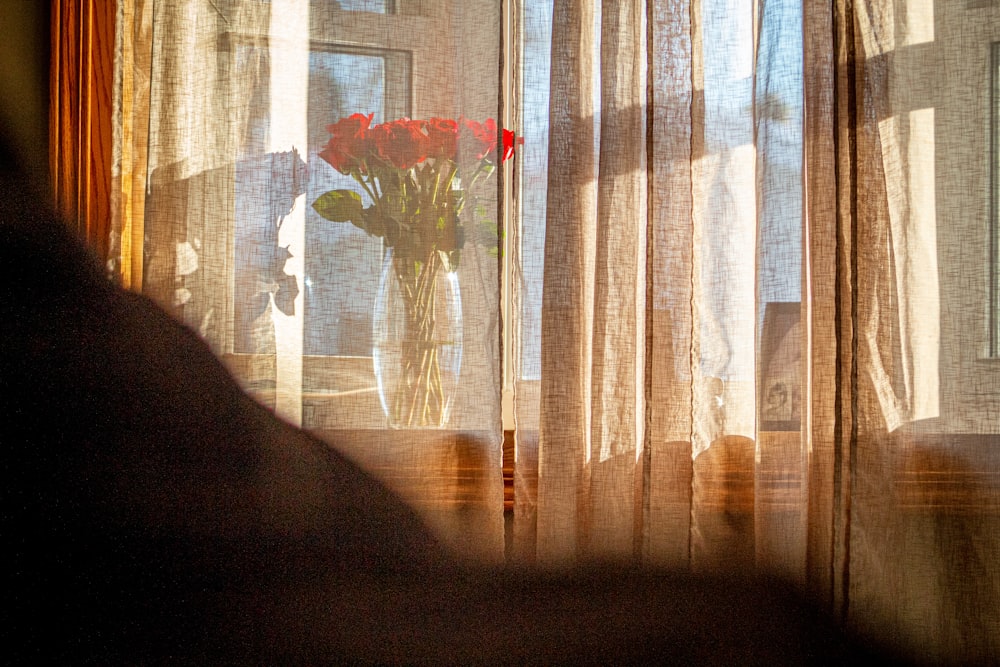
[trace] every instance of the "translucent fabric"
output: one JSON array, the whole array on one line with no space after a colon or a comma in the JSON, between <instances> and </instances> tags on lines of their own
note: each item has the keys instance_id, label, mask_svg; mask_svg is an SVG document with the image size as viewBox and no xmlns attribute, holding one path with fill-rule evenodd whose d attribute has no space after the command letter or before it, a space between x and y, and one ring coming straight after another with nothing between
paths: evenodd
<instances>
[{"instance_id":1,"label":"translucent fabric","mask_svg":"<svg viewBox=\"0 0 1000 667\"><path fill-rule=\"evenodd\" d=\"M573 560L582 554L603 557L633 557L684 566L730 559L733 548L752 561L754 549L735 544L749 525L729 526L716 522L717 487L729 487L714 443L732 441L733 457L754 456L756 340L761 323L756 294L797 320L800 280L801 61L795 7L770 11L769 57L786 72L766 93L774 110L755 124L755 11L747 3L553 3L549 20L539 2L526 6L525 109L548 95L547 123L536 113L525 111L524 168L548 172L544 219L533 217L539 180L523 179L523 239L520 258L524 312L520 384L517 519L538 529L526 531L527 549L543 561ZM766 235L766 256L757 262L758 234ZM753 488L752 465L740 483ZM789 406L799 388L788 380ZM536 228L544 224L544 251ZM781 421L793 422L790 408Z\"/></svg>"},{"instance_id":2,"label":"translucent fabric","mask_svg":"<svg viewBox=\"0 0 1000 667\"><path fill-rule=\"evenodd\" d=\"M546 565L601 559L635 559L697 570L760 568L797 580L837 610L847 622L892 638L907 654L940 661L996 661L1000 655L1000 457L997 346L997 154L1000 9L988 2L940 3L904 0L820 3L659 0L525 2L521 100L525 138L519 206L522 223L516 266L520 323L514 555Z\"/></svg>"},{"instance_id":3,"label":"translucent fabric","mask_svg":"<svg viewBox=\"0 0 1000 667\"><path fill-rule=\"evenodd\" d=\"M809 580L827 589L847 618L860 625L872 625L933 661L995 662L1000 654L1000 509L998 394L1000 375L992 339L999 313L990 297L997 290L997 144L988 145L998 126L995 43L1000 40L1000 9L981 3L912 2L835 4L835 10L806 13L806 160L808 204L807 279L811 285L810 428L806 438L809 467ZM835 35L833 48L818 49L816 34Z\"/></svg>"},{"instance_id":4,"label":"translucent fabric","mask_svg":"<svg viewBox=\"0 0 1000 667\"><path fill-rule=\"evenodd\" d=\"M360 224L326 220L312 204L326 192L349 189L369 207L373 201L358 178L319 155L331 140L330 125L353 114L367 115L372 126L405 118L484 122L498 118L500 13L496 2L424 3L409 0L336 2L315 0L185 0L174 2L120 2L117 86L117 214L115 268L128 286L146 293L202 335L248 391L281 416L320 435L379 476L423 512L424 519L461 553L495 562L503 558L497 239L487 230L497 222L497 177L462 183L466 206L464 246L452 256L461 288L464 341L460 378L446 426L438 429L388 429L379 399L372 358L372 325L385 241ZM456 151L463 155L473 148L461 135Z\"/></svg>"},{"instance_id":5,"label":"translucent fabric","mask_svg":"<svg viewBox=\"0 0 1000 667\"><path fill-rule=\"evenodd\" d=\"M354 0L131 0L119 3L114 270L126 285L146 293L202 334L252 394L287 419L311 429L386 480L460 553L493 561L502 558L501 413L503 374L514 389L516 444L514 519L508 559L547 566L625 560L698 571L759 569L793 579L852 625L874 630L921 660L975 663L1000 661L1000 42L1000 7L986 0L837 0L821 3L786 0ZM379 197L320 155L338 118L370 113L372 125L405 117L509 121L519 136L512 179L491 173L467 211L468 232L458 269L463 313L462 369L451 418L446 429L387 429L372 365L372 319L384 246L357 226L325 219L311 205L328 191L354 189L331 215L339 218ZM501 261L514 289L501 300ZM511 320L500 325L500 302L511 304ZM497 223L506 253L495 253Z\"/></svg>"}]
</instances>

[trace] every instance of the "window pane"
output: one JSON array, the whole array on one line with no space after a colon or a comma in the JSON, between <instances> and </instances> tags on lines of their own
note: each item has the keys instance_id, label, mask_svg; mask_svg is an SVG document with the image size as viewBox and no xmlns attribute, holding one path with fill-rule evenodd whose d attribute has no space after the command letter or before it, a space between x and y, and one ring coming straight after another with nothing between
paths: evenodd
<instances>
[{"instance_id":1,"label":"window pane","mask_svg":"<svg viewBox=\"0 0 1000 667\"><path fill-rule=\"evenodd\" d=\"M522 86L522 130L525 141L521 150L520 237L520 260L523 268L522 291L521 350L519 380L538 380L540 376L540 336L542 289L542 274L545 232L548 159L548 127L552 2L526 2L524 9L524 32Z\"/></svg>"},{"instance_id":2,"label":"window pane","mask_svg":"<svg viewBox=\"0 0 1000 667\"><path fill-rule=\"evenodd\" d=\"M306 243L309 252L306 258L304 286L305 320L304 354L309 355L343 355L370 356L372 313L381 261L381 244L351 224L329 222L321 217L309 206L306 211ZM310 173L306 193L306 202L311 204L320 195L332 189L347 189L359 192L368 206L371 202L354 179L326 166L316 155L330 139L325 126L353 113L374 114L373 123L385 120L385 95L386 63L384 58L377 56L314 51L310 56L308 111Z\"/></svg>"},{"instance_id":3,"label":"window pane","mask_svg":"<svg viewBox=\"0 0 1000 667\"><path fill-rule=\"evenodd\" d=\"M800 315L802 256L802 207L801 170L803 109L801 101L802 71L801 3L794 0L769 0L762 13L756 68L758 223L757 285L758 311L758 424L761 431L798 430L801 417L801 334Z\"/></svg>"},{"instance_id":4,"label":"window pane","mask_svg":"<svg viewBox=\"0 0 1000 667\"><path fill-rule=\"evenodd\" d=\"M335 0L339 5L341 10L352 11L360 11L378 13L394 13L395 9L393 0Z\"/></svg>"},{"instance_id":5,"label":"window pane","mask_svg":"<svg viewBox=\"0 0 1000 667\"><path fill-rule=\"evenodd\" d=\"M254 151L264 144L269 122L265 113L251 126L245 146L248 157L239 162L235 191L237 218L236 241L236 353L270 353L274 346L268 293L273 294L274 306L287 312L292 295L282 268L287 255L276 243L280 218L288 213L292 199L277 192L271 180L276 167L283 174L286 170L274 160L296 160L303 175L307 204L331 189L357 190L367 199L354 180L324 165L316 156L330 138L326 126L351 113L373 114L373 123L382 122L388 113L394 117L406 114L404 94L386 92L387 69L407 70L409 61L397 55L316 50L310 53L308 101L308 154L278 156ZM370 356L371 311L381 260L381 244L351 225L325 221L309 206L306 210L306 247L304 288L304 354L313 355ZM240 59L250 67L256 57L266 57L265 51L245 46ZM395 80L408 80L408 70L394 75ZM267 197L271 205L261 207L261 196ZM261 195L262 184L268 184L267 194Z\"/></svg>"}]
</instances>

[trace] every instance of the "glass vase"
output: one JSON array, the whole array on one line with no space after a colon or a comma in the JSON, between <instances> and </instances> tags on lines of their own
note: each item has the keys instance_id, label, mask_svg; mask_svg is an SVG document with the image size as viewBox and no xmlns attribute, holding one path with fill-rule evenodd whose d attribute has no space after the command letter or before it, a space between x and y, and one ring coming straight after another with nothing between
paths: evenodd
<instances>
[{"instance_id":1,"label":"glass vase","mask_svg":"<svg viewBox=\"0 0 1000 667\"><path fill-rule=\"evenodd\" d=\"M462 358L463 332L460 289L457 273L446 269L436 250L421 258L401 254L390 248L385 251L373 318L373 353L374 369L381 406L391 428L441 428L447 425L459 381Z\"/></svg>"}]
</instances>

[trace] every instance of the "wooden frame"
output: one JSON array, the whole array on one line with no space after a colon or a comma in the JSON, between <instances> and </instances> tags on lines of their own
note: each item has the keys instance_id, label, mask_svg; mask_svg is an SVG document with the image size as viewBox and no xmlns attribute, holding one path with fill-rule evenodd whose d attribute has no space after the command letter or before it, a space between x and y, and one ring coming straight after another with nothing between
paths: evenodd
<instances>
[{"instance_id":1,"label":"wooden frame","mask_svg":"<svg viewBox=\"0 0 1000 667\"><path fill-rule=\"evenodd\" d=\"M51 62L49 123L50 133L50 173L57 209L97 253L102 260L107 259L110 229L111 191L113 57L115 38L115 3L98 0L51 0Z\"/></svg>"},{"instance_id":2,"label":"wooden frame","mask_svg":"<svg viewBox=\"0 0 1000 667\"><path fill-rule=\"evenodd\" d=\"M989 164L988 173L991 259L990 264L990 313L991 317L989 347L989 357L1000 357L1000 42L991 43L989 61L990 66L989 117Z\"/></svg>"}]
</instances>

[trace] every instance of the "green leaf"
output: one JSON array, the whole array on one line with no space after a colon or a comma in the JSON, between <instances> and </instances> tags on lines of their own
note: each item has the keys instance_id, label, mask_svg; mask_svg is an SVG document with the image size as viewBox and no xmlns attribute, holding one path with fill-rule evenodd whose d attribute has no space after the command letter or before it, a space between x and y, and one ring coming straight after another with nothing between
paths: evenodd
<instances>
[{"instance_id":1,"label":"green leaf","mask_svg":"<svg viewBox=\"0 0 1000 667\"><path fill-rule=\"evenodd\" d=\"M351 222L359 226L357 221L361 218L363 207L360 195L354 191L346 190L333 190L325 193L315 200L312 206L321 217L334 222Z\"/></svg>"},{"instance_id":2,"label":"green leaf","mask_svg":"<svg viewBox=\"0 0 1000 667\"><path fill-rule=\"evenodd\" d=\"M372 236L377 237L383 237L386 233L386 228L381 212L377 206L373 206L363 210L360 222L352 220L354 224L365 231Z\"/></svg>"}]
</instances>

